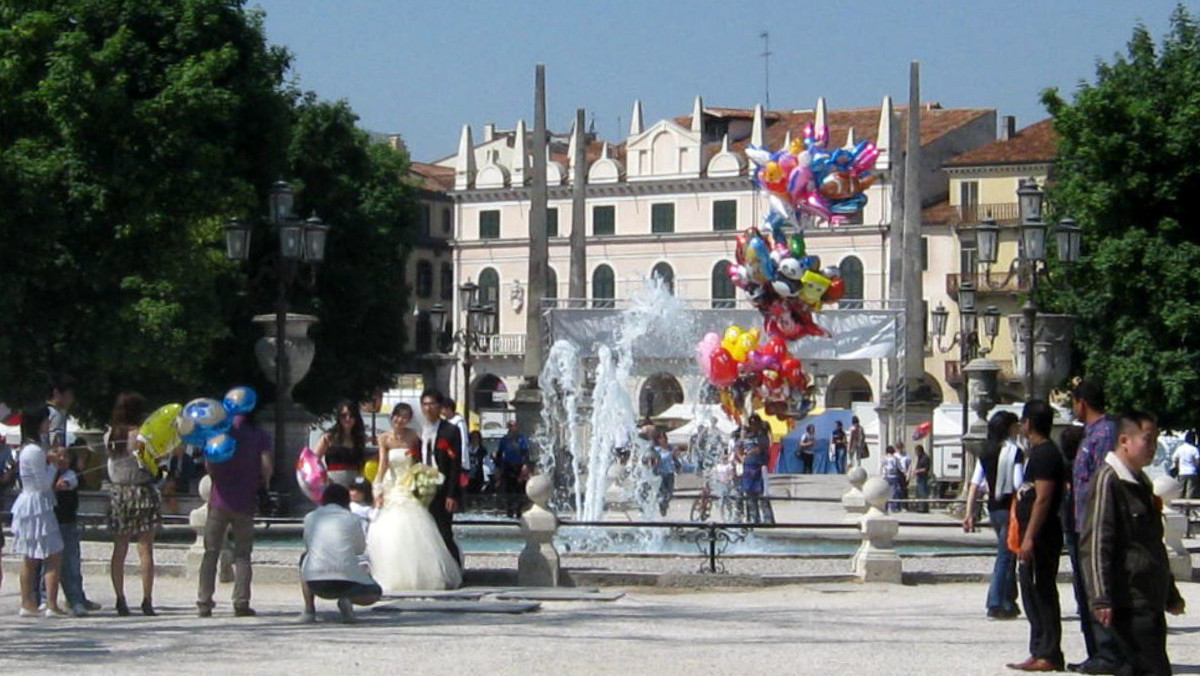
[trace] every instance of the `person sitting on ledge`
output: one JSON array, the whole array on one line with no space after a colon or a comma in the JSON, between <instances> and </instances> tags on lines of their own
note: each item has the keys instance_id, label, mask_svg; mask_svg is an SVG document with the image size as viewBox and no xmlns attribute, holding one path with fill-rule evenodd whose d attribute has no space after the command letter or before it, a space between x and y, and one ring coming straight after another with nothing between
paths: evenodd
<instances>
[{"instance_id":1,"label":"person sitting on ledge","mask_svg":"<svg viewBox=\"0 0 1200 676\"><path fill-rule=\"evenodd\" d=\"M306 550L300 561L301 584L305 607L300 619L304 623L316 622L315 596L336 601L343 621L349 623L354 621L353 605L365 606L378 602L383 590L359 563L359 556L365 552L366 541L359 519L349 511L350 498L348 489L332 482L323 493L321 507L312 511L305 517L303 534Z\"/></svg>"}]
</instances>

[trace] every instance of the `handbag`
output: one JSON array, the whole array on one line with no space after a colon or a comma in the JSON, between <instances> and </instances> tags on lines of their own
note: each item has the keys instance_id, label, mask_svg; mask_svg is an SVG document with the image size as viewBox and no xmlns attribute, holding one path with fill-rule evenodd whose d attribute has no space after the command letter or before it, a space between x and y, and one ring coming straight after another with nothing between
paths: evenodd
<instances>
[{"instance_id":1,"label":"handbag","mask_svg":"<svg viewBox=\"0 0 1200 676\"><path fill-rule=\"evenodd\" d=\"M863 444L861 448L860 454L859 458L866 458L870 457L870 453L868 445Z\"/></svg>"}]
</instances>

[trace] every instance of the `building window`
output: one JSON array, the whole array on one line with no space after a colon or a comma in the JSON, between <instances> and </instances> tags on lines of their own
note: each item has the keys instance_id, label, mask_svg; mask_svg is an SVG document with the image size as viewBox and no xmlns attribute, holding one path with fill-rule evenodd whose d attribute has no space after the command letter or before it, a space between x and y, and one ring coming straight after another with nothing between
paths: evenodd
<instances>
[{"instance_id":1,"label":"building window","mask_svg":"<svg viewBox=\"0 0 1200 676\"><path fill-rule=\"evenodd\" d=\"M673 233L675 221L675 205L672 203L651 204L651 233Z\"/></svg>"},{"instance_id":2,"label":"building window","mask_svg":"<svg viewBox=\"0 0 1200 676\"><path fill-rule=\"evenodd\" d=\"M427 353L431 352L433 339L432 323L428 311L423 310L418 313L416 321L415 332L415 351L418 353Z\"/></svg>"},{"instance_id":3,"label":"building window","mask_svg":"<svg viewBox=\"0 0 1200 676\"><path fill-rule=\"evenodd\" d=\"M433 292L433 268L432 263L426 260L417 261L416 272L416 292L418 297L423 299L431 296Z\"/></svg>"},{"instance_id":4,"label":"building window","mask_svg":"<svg viewBox=\"0 0 1200 676\"><path fill-rule=\"evenodd\" d=\"M500 213L497 209L479 212L479 239L496 239L500 238Z\"/></svg>"},{"instance_id":5,"label":"building window","mask_svg":"<svg viewBox=\"0 0 1200 676\"><path fill-rule=\"evenodd\" d=\"M672 296L675 292L673 268L667 262L660 262L654 266L651 272L651 278L660 280Z\"/></svg>"},{"instance_id":6,"label":"building window","mask_svg":"<svg viewBox=\"0 0 1200 676\"><path fill-rule=\"evenodd\" d=\"M960 181L960 201L959 212L962 218L966 222L974 222L980 219L979 208L979 181Z\"/></svg>"},{"instance_id":7,"label":"building window","mask_svg":"<svg viewBox=\"0 0 1200 676\"><path fill-rule=\"evenodd\" d=\"M499 287L500 285L498 273L492 268L486 268L480 272L478 283L478 296L480 304L494 304L498 309Z\"/></svg>"},{"instance_id":8,"label":"building window","mask_svg":"<svg viewBox=\"0 0 1200 676\"><path fill-rule=\"evenodd\" d=\"M441 268L441 300L452 301L454 298L454 272L453 265L448 262L443 262Z\"/></svg>"},{"instance_id":9,"label":"building window","mask_svg":"<svg viewBox=\"0 0 1200 676\"><path fill-rule=\"evenodd\" d=\"M676 377L668 373L659 373L650 377L643 384L639 396L639 411L641 417L652 417L660 415L672 406L684 401L683 389Z\"/></svg>"},{"instance_id":10,"label":"building window","mask_svg":"<svg viewBox=\"0 0 1200 676\"><path fill-rule=\"evenodd\" d=\"M442 234L446 236L451 236L453 223L452 214L452 209L448 207L442 208L441 226Z\"/></svg>"},{"instance_id":11,"label":"building window","mask_svg":"<svg viewBox=\"0 0 1200 676\"><path fill-rule=\"evenodd\" d=\"M712 227L714 231L731 231L737 229L737 200L718 200L713 202Z\"/></svg>"},{"instance_id":12,"label":"building window","mask_svg":"<svg viewBox=\"0 0 1200 676\"><path fill-rule=\"evenodd\" d=\"M557 274L554 268L547 266L546 283L543 298L547 307L555 307L558 296L558 281Z\"/></svg>"},{"instance_id":13,"label":"building window","mask_svg":"<svg viewBox=\"0 0 1200 676\"><path fill-rule=\"evenodd\" d=\"M736 290L728 274L730 265L729 261L720 261L714 267L712 271L711 285L712 307L718 309L734 308L736 301Z\"/></svg>"},{"instance_id":14,"label":"building window","mask_svg":"<svg viewBox=\"0 0 1200 676\"><path fill-rule=\"evenodd\" d=\"M423 203L420 206L419 224L420 228L420 234L425 237L429 236L431 232L431 212L430 205Z\"/></svg>"},{"instance_id":15,"label":"building window","mask_svg":"<svg viewBox=\"0 0 1200 676\"><path fill-rule=\"evenodd\" d=\"M920 253L921 271L928 271L929 267L929 237L922 237L920 245Z\"/></svg>"},{"instance_id":16,"label":"building window","mask_svg":"<svg viewBox=\"0 0 1200 676\"><path fill-rule=\"evenodd\" d=\"M593 235L597 236L610 235L615 234L615 207L610 205L608 206L595 206L592 211L593 221Z\"/></svg>"},{"instance_id":17,"label":"building window","mask_svg":"<svg viewBox=\"0 0 1200 676\"><path fill-rule=\"evenodd\" d=\"M547 237L558 237L558 220L559 208L548 208L546 224Z\"/></svg>"},{"instance_id":18,"label":"building window","mask_svg":"<svg viewBox=\"0 0 1200 676\"><path fill-rule=\"evenodd\" d=\"M864 295L864 268L860 259L854 256L848 256L841 261L839 265L840 274L844 284L844 294L842 299L839 303L839 308L861 308Z\"/></svg>"},{"instance_id":19,"label":"building window","mask_svg":"<svg viewBox=\"0 0 1200 676\"><path fill-rule=\"evenodd\" d=\"M592 296L594 308L615 308L615 276L612 268L607 265L600 265L594 270L592 278Z\"/></svg>"}]
</instances>

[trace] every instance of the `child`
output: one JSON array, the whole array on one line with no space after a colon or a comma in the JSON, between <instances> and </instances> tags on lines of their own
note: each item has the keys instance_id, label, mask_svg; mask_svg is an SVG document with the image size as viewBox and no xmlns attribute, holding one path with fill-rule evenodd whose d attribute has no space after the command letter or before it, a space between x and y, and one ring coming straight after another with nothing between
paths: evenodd
<instances>
[{"instance_id":1,"label":"child","mask_svg":"<svg viewBox=\"0 0 1200 676\"><path fill-rule=\"evenodd\" d=\"M366 534L370 524L375 518L378 512L374 505L374 500L372 484L364 477L356 478L350 487L349 492L351 501L349 506L350 512L361 520L364 534Z\"/></svg>"}]
</instances>

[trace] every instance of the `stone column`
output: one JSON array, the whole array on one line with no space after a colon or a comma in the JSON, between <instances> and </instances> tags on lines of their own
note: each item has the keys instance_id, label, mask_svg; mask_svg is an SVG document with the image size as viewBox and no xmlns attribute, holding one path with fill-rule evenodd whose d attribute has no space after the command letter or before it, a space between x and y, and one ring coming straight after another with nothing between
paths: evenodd
<instances>
[{"instance_id":1,"label":"stone column","mask_svg":"<svg viewBox=\"0 0 1200 676\"><path fill-rule=\"evenodd\" d=\"M883 479L876 476L867 480L863 487L863 493L869 508L860 523L863 541L853 559L854 571L862 582L885 582L898 584L902 582L902 562L894 547L894 540L899 528L898 520L887 515L884 510L891 493L891 486Z\"/></svg>"},{"instance_id":2,"label":"stone column","mask_svg":"<svg viewBox=\"0 0 1200 676\"><path fill-rule=\"evenodd\" d=\"M546 475L537 475L528 480L526 491L533 504L523 514L520 520L520 527L525 540L525 546L518 558L518 584L522 586L557 587L560 581L560 558L553 541L558 525L557 516L547 508L554 488L551 481Z\"/></svg>"},{"instance_id":3,"label":"stone column","mask_svg":"<svg viewBox=\"0 0 1200 676\"><path fill-rule=\"evenodd\" d=\"M1187 528L1187 515L1171 507L1171 503L1180 497L1182 492L1181 484L1174 478L1167 476L1161 476L1154 481L1154 492L1164 503L1164 539L1171 571L1173 576L1177 582L1188 582L1192 580L1192 566L1190 553L1183 542Z\"/></svg>"}]
</instances>

